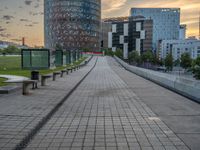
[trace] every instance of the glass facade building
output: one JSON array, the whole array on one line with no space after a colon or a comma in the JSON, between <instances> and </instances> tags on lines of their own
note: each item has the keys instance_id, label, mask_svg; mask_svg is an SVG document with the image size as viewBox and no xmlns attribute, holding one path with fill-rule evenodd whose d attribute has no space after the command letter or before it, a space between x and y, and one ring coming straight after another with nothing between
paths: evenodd
<instances>
[{"instance_id":1,"label":"glass facade building","mask_svg":"<svg viewBox=\"0 0 200 150\"><path fill-rule=\"evenodd\" d=\"M87 48L94 51L100 49L100 42L99 35L100 37L101 14L101 0L44 0L44 17L45 43L45 47L50 49L54 49L58 46L66 50L79 50Z\"/></svg>"},{"instance_id":2,"label":"glass facade building","mask_svg":"<svg viewBox=\"0 0 200 150\"><path fill-rule=\"evenodd\" d=\"M148 19L152 19L153 21L153 50L156 51L158 43L161 40L178 40L179 38L180 19L180 9L178 8L132 8L130 14L131 12L131 16L139 16L139 15L143 16Z\"/></svg>"}]
</instances>

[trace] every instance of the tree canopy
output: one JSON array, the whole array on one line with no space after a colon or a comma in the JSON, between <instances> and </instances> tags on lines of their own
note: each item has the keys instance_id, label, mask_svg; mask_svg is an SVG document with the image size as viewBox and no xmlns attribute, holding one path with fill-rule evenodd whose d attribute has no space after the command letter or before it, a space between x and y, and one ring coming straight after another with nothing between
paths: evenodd
<instances>
[{"instance_id":1,"label":"tree canopy","mask_svg":"<svg viewBox=\"0 0 200 150\"><path fill-rule=\"evenodd\" d=\"M128 57L129 61L129 62L140 63L141 59L138 52L137 51L133 51L131 52L130 52Z\"/></svg>"},{"instance_id":2,"label":"tree canopy","mask_svg":"<svg viewBox=\"0 0 200 150\"><path fill-rule=\"evenodd\" d=\"M168 71L172 71L173 67L173 58L172 54L168 54L165 59L165 65Z\"/></svg>"},{"instance_id":3,"label":"tree canopy","mask_svg":"<svg viewBox=\"0 0 200 150\"><path fill-rule=\"evenodd\" d=\"M181 67L184 67L182 68L187 69L191 67L192 61L192 60L189 54L187 53L183 53L181 56L180 63Z\"/></svg>"}]
</instances>

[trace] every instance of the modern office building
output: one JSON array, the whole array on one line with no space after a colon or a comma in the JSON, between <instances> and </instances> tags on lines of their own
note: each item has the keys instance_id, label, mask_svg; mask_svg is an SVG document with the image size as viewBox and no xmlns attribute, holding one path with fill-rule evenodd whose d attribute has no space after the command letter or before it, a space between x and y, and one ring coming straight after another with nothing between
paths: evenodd
<instances>
[{"instance_id":1,"label":"modern office building","mask_svg":"<svg viewBox=\"0 0 200 150\"><path fill-rule=\"evenodd\" d=\"M109 32L111 32L112 28L112 23L108 22L104 22L104 20L102 20L101 25L101 32L100 36L101 42L101 48L105 50L106 49L108 49L108 40Z\"/></svg>"},{"instance_id":2,"label":"modern office building","mask_svg":"<svg viewBox=\"0 0 200 150\"><path fill-rule=\"evenodd\" d=\"M108 20L112 22L112 32L109 33L109 48L112 48L113 51L116 51L118 49L124 50L123 51L123 55L124 59L127 59L128 57L128 53L135 50L136 51L140 54L148 50L151 50L152 48L152 39L153 25L153 21L150 19L146 19L142 16L138 16L134 17L124 18L124 20L123 21L120 17L118 22L116 17L112 20Z\"/></svg>"},{"instance_id":3,"label":"modern office building","mask_svg":"<svg viewBox=\"0 0 200 150\"><path fill-rule=\"evenodd\" d=\"M132 17L133 16L137 16L139 15L143 16L148 19L152 19L153 21L153 48L154 52L156 52L159 40L178 40L179 38L180 20L180 9L178 8L132 8L130 13Z\"/></svg>"},{"instance_id":4,"label":"modern office building","mask_svg":"<svg viewBox=\"0 0 200 150\"><path fill-rule=\"evenodd\" d=\"M181 40L185 40L186 39L186 35L187 25L183 24L184 25L180 25L179 34L179 39Z\"/></svg>"},{"instance_id":5,"label":"modern office building","mask_svg":"<svg viewBox=\"0 0 200 150\"><path fill-rule=\"evenodd\" d=\"M181 55L184 53L189 53L192 59L196 59L199 55L200 57L200 40L193 40L188 39L184 40L165 40L161 41L159 51L160 49L160 57L161 59L165 59L167 55L171 53L173 57L174 61L181 58Z\"/></svg>"},{"instance_id":6,"label":"modern office building","mask_svg":"<svg viewBox=\"0 0 200 150\"><path fill-rule=\"evenodd\" d=\"M79 50L85 48L89 49L94 51L100 49L100 36L101 14L101 0L48 0L44 0L44 17L45 43L45 47L51 49L55 49L57 45L61 46L63 49L70 50Z\"/></svg>"}]
</instances>

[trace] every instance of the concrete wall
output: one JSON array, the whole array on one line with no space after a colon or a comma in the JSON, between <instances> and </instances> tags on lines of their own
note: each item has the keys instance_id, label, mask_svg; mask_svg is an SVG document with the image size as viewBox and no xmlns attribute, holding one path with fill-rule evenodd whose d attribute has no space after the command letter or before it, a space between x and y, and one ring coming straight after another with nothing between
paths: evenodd
<instances>
[{"instance_id":1,"label":"concrete wall","mask_svg":"<svg viewBox=\"0 0 200 150\"><path fill-rule=\"evenodd\" d=\"M126 63L117 57L114 58L117 60L118 64L119 63L126 69L131 72L144 78L152 81L158 84L176 92L189 98L198 102L200 102L200 81L195 80L191 79L188 79L172 75L154 71L146 69L140 68L133 66L130 65Z\"/></svg>"}]
</instances>

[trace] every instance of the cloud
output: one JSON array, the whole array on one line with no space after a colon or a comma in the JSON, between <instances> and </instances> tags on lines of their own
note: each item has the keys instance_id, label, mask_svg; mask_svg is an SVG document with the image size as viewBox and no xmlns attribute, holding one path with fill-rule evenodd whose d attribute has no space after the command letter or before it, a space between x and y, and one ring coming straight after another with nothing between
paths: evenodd
<instances>
[{"instance_id":1,"label":"cloud","mask_svg":"<svg viewBox=\"0 0 200 150\"><path fill-rule=\"evenodd\" d=\"M32 0L26 0L23 2L27 5L31 5L32 4Z\"/></svg>"},{"instance_id":2,"label":"cloud","mask_svg":"<svg viewBox=\"0 0 200 150\"><path fill-rule=\"evenodd\" d=\"M11 37L11 34L5 33L0 33L0 37L4 38L8 38Z\"/></svg>"},{"instance_id":3,"label":"cloud","mask_svg":"<svg viewBox=\"0 0 200 150\"><path fill-rule=\"evenodd\" d=\"M1 26L0 27L0 32L2 32L6 30L6 29Z\"/></svg>"},{"instance_id":4,"label":"cloud","mask_svg":"<svg viewBox=\"0 0 200 150\"><path fill-rule=\"evenodd\" d=\"M35 4L34 8L40 8L38 7L40 6L38 2L37 4Z\"/></svg>"},{"instance_id":5,"label":"cloud","mask_svg":"<svg viewBox=\"0 0 200 150\"><path fill-rule=\"evenodd\" d=\"M103 9L104 13L108 13L112 11L118 10L119 9L123 6L124 6L127 1L128 0L102 0Z\"/></svg>"},{"instance_id":6,"label":"cloud","mask_svg":"<svg viewBox=\"0 0 200 150\"><path fill-rule=\"evenodd\" d=\"M33 24L26 24L28 25L24 25L27 27L33 27Z\"/></svg>"},{"instance_id":7,"label":"cloud","mask_svg":"<svg viewBox=\"0 0 200 150\"><path fill-rule=\"evenodd\" d=\"M20 19L21 22L31 22L27 19Z\"/></svg>"},{"instance_id":8,"label":"cloud","mask_svg":"<svg viewBox=\"0 0 200 150\"><path fill-rule=\"evenodd\" d=\"M30 11L29 14L29 15L34 16L40 15L44 15L44 13L42 12L37 13L35 12Z\"/></svg>"},{"instance_id":9,"label":"cloud","mask_svg":"<svg viewBox=\"0 0 200 150\"><path fill-rule=\"evenodd\" d=\"M39 24L39 22L31 22L34 24Z\"/></svg>"},{"instance_id":10,"label":"cloud","mask_svg":"<svg viewBox=\"0 0 200 150\"><path fill-rule=\"evenodd\" d=\"M1 18L4 20L10 20L14 18L13 16L9 15L5 15Z\"/></svg>"},{"instance_id":11,"label":"cloud","mask_svg":"<svg viewBox=\"0 0 200 150\"><path fill-rule=\"evenodd\" d=\"M17 42L21 42L22 40L23 39L19 39L15 38L17 39L11 39L11 41Z\"/></svg>"}]
</instances>

